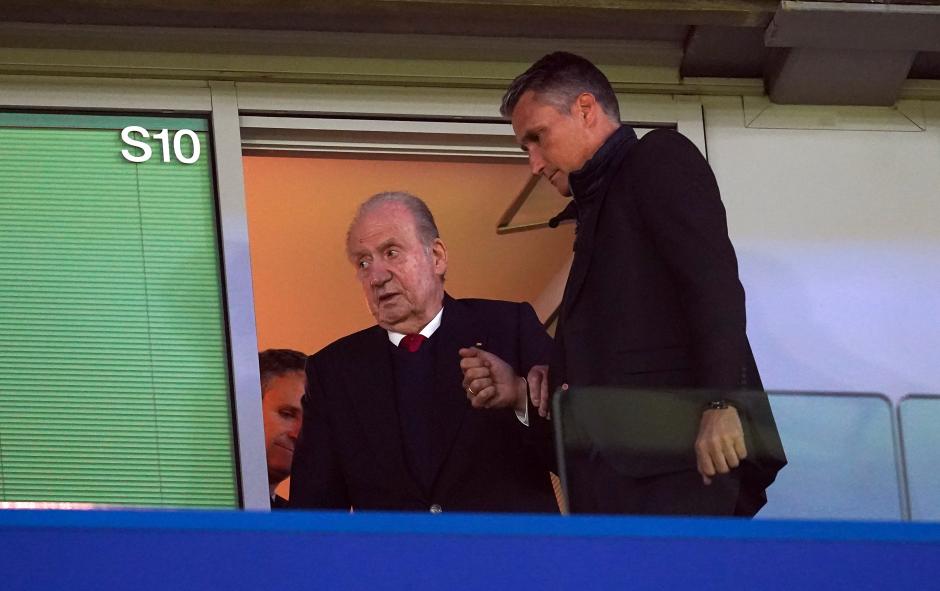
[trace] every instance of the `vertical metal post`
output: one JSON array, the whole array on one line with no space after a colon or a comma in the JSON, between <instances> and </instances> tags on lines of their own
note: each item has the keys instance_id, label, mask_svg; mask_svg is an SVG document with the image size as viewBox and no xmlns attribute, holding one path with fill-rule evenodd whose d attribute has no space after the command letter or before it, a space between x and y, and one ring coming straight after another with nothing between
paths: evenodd
<instances>
[{"instance_id":1,"label":"vertical metal post","mask_svg":"<svg viewBox=\"0 0 940 591\"><path fill-rule=\"evenodd\" d=\"M258 362L258 349L252 285L239 120L236 90L233 82L209 82L212 106L213 145L217 178L226 295L231 353L238 466L243 508L270 510L269 502Z\"/></svg>"}]
</instances>

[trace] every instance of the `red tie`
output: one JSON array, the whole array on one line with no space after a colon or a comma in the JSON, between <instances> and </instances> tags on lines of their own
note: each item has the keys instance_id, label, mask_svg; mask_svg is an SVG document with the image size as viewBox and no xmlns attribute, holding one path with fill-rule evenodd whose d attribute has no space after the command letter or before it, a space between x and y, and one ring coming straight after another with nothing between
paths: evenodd
<instances>
[{"instance_id":1,"label":"red tie","mask_svg":"<svg viewBox=\"0 0 940 591\"><path fill-rule=\"evenodd\" d=\"M398 346L407 350L412 353L416 352L421 346L426 337L420 334L408 334L403 337Z\"/></svg>"}]
</instances>

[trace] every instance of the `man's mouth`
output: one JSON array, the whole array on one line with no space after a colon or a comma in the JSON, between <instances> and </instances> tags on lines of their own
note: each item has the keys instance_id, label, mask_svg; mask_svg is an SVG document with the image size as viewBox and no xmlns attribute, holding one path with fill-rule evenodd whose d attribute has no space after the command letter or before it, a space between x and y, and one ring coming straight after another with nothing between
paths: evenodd
<instances>
[{"instance_id":1,"label":"man's mouth","mask_svg":"<svg viewBox=\"0 0 940 591\"><path fill-rule=\"evenodd\" d=\"M294 449L293 447L289 447L278 443L275 443L276 446L280 447L293 455Z\"/></svg>"},{"instance_id":2,"label":"man's mouth","mask_svg":"<svg viewBox=\"0 0 940 591\"><path fill-rule=\"evenodd\" d=\"M399 295L397 292L391 292L389 293L383 293L378 296L378 301L380 304L385 303L389 301Z\"/></svg>"}]
</instances>

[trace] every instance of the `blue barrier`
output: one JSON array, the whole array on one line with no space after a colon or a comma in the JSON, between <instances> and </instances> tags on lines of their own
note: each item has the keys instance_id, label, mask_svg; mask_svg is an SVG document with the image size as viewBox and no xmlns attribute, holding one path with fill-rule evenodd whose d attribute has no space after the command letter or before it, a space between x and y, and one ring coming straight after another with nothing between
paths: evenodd
<instances>
[{"instance_id":1,"label":"blue barrier","mask_svg":"<svg viewBox=\"0 0 940 591\"><path fill-rule=\"evenodd\" d=\"M4 591L30 590L175 589L354 588L385 589L599 588L727 590L731 586L762 589L842 588L847 589L924 589L940 580L940 524L909 523L754 521L723 519L469 515L360 514L303 512L259 513L248 512L0 511L0 585Z\"/></svg>"}]
</instances>

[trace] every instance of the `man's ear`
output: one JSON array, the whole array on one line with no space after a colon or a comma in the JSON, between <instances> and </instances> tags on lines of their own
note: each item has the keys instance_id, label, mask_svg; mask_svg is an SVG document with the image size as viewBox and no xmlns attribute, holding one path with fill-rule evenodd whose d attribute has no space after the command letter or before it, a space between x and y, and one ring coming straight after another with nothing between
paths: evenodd
<instances>
[{"instance_id":1,"label":"man's ear","mask_svg":"<svg viewBox=\"0 0 940 591\"><path fill-rule=\"evenodd\" d=\"M575 101L576 116L587 123L592 125L600 113L601 108L593 94L586 92L579 94Z\"/></svg>"},{"instance_id":2,"label":"man's ear","mask_svg":"<svg viewBox=\"0 0 940 591\"><path fill-rule=\"evenodd\" d=\"M434 267L435 274L442 275L446 274L447 264L447 249L445 243L439 238L435 238L431 245L431 252L430 252Z\"/></svg>"}]
</instances>

